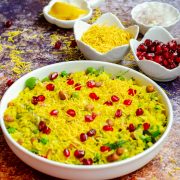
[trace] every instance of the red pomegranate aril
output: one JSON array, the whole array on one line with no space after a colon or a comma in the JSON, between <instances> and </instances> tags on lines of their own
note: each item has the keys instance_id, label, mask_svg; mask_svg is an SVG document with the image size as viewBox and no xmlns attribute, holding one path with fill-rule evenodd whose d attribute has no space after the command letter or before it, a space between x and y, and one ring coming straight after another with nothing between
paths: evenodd
<instances>
[{"instance_id":1,"label":"red pomegranate aril","mask_svg":"<svg viewBox=\"0 0 180 180\"><path fill-rule=\"evenodd\" d=\"M167 59L167 60L170 64L174 62L173 59Z\"/></svg>"},{"instance_id":2,"label":"red pomegranate aril","mask_svg":"<svg viewBox=\"0 0 180 180\"><path fill-rule=\"evenodd\" d=\"M90 93L89 96L92 100L98 100L100 98L94 93Z\"/></svg>"},{"instance_id":3,"label":"red pomegranate aril","mask_svg":"<svg viewBox=\"0 0 180 180\"><path fill-rule=\"evenodd\" d=\"M51 130L49 127L45 126L46 127L42 130L44 134L50 134Z\"/></svg>"},{"instance_id":4,"label":"red pomegranate aril","mask_svg":"<svg viewBox=\"0 0 180 180\"><path fill-rule=\"evenodd\" d=\"M87 87L92 88L94 88L96 85L95 81L91 80L86 83Z\"/></svg>"},{"instance_id":5,"label":"red pomegranate aril","mask_svg":"<svg viewBox=\"0 0 180 180\"><path fill-rule=\"evenodd\" d=\"M86 159L83 159L82 161L84 166L85 165L92 165L93 164L93 160L90 158Z\"/></svg>"},{"instance_id":6,"label":"red pomegranate aril","mask_svg":"<svg viewBox=\"0 0 180 180\"><path fill-rule=\"evenodd\" d=\"M143 52L147 50L147 48L144 44L140 44L138 47L137 51L142 51Z\"/></svg>"},{"instance_id":7,"label":"red pomegranate aril","mask_svg":"<svg viewBox=\"0 0 180 180\"><path fill-rule=\"evenodd\" d=\"M164 59L163 64L166 68L168 65L168 61L166 60L165 61Z\"/></svg>"},{"instance_id":8,"label":"red pomegranate aril","mask_svg":"<svg viewBox=\"0 0 180 180\"><path fill-rule=\"evenodd\" d=\"M133 100L127 99L126 99L125 101L124 99L124 103L123 101L124 105L130 106L128 105L131 105L132 101Z\"/></svg>"},{"instance_id":9,"label":"red pomegranate aril","mask_svg":"<svg viewBox=\"0 0 180 180\"><path fill-rule=\"evenodd\" d=\"M65 157L69 157L70 156L70 152L67 148L65 149L64 149L63 153Z\"/></svg>"},{"instance_id":10,"label":"red pomegranate aril","mask_svg":"<svg viewBox=\"0 0 180 180\"><path fill-rule=\"evenodd\" d=\"M51 111L50 114L52 116L57 116L59 112L57 112L59 111L55 109Z\"/></svg>"},{"instance_id":11,"label":"red pomegranate aril","mask_svg":"<svg viewBox=\"0 0 180 180\"><path fill-rule=\"evenodd\" d=\"M138 108L136 111L136 116L139 116L143 114L144 112L142 108Z\"/></svg>"},{"instance_id":12,"label":"red pomegranate aril","mask_svg":"<svg viewBox=\"0 0 180 180\"><path fill-rule=\"evenodd\" d=\"M56 72L53 73L49 75L49 79L52 80L56 79L58 77L58 73Z\"/></svg>"},{"instance_id":13,"label":"red pomegranate aril","mask_svg":"<svg viewBox=\"0 0 180 180\"><path fill-rule=\"evenodd\" d=\"M72 109L68 109L70 110L67 110L67 114L71 116L71 117L75 117L76 116L76 112Z\"/></svg>"},{"instance_id":14,"label":"red pomegranate aril","mask_svg":"<svg viewBox=\"0 0 180 180\"><path fill-rule=\"evenodd\" d=\"M128 129L129 131L130 132L134 132L135 131L135 127L132 123L130 124L129 125Z\"/></svg>"},{"instance_id":15,"label":"red pomegranate aril","mask_svg":"<svg viewBox=\"0 0 180 180\"><path fill-rule=\"evenodd\" d=\"M15 82L11 79L9 79L6 83L7 86L9 87Z\"/></svg>"},{"instance_id":16,"label":"red pomegranate aril","mask_svg":"<svg viewBox=\"0 0 180 180\"><path fill-rule=\"evenodd\" d=\"M180 57L176 57L175 60L177 63L180 63Z\"/></svg>"},{"instance_id":17,"label":"red pomegranate aril","mask_svg":"<svg viewBox=\"0 0 180 180\"><path fill-rule=\"evenodd\" d=\"M105 125L104 127L103 125L103 130L106 131L113 131L113 127L109 125Z\"/></svg>"},{"instance_id":18,"label":"red pomegranate aril","mask_svg":"<svg viewBox=\"0 0 180 180\"><path fill-rule=\"evenodd\" d=\"M74 84L74 80L72 79L68 79L67 82L68 85L73 85Z\"/></svg>"},{"instance_id":19,"label":"red pomegranate aril","mask_svg":"<svg viewBox=\"0 0 180 180\"><path fill-rule=\"evenodd\" d=\"M31 102L32 104L37 105L38 103L38 97L34 96L33 95Z\"/></svg>"},{"instance_id":20,"label":"red pomegranate aril","mask_svg":"<svg viewBox=\"0 0 180 180\"><path fill-rule=\"evenodd\" d=\"M55 86L52 84L48 84L47 86L46 84L46 89L50 91L54 91Z\"/></svg>"},{"instance_id":21,"label":"red pomegranate aril","mask_svg":"<svg viewBox=\"0 0 180 180\"><path fill-rule=\"evenodd\" d=\"M155 52L155 47L153 46L150 47L150 52L153 53Z\"/></svg>"},{"instance_id":22,"label":"red pomegranate aril","mask_svg":"<svg viewBox=\"0 0 180 180\"><path fill-rule=\"evenodd\" d=\"M92 112L92 118L95 119L97 115L96 113Z\"/></svg>"},{"instance_id":23,"label":"red pomegranate aril","mask_svg":"<svg viewBox=\"0 0 180 180\"><path fill-rule=\"evenodd\" d=\"M111 106L114 104L110 101L106 101L104 104L104 105Z\"/></svg>"},{"instance_id":24,"label":"red pomegranate aril","mask_svg":"<svg viewBox=\"0 0 180 180\"><path fill-rule=\"evenodd\" d=\"M111 150L109 146L101 146L100 149L101 152L110 151Z\"/></svg>"},{"instance_id":25,"label":"red pomegranate aril","mask_svg":"<svg viewBox=\"0 0 180 180\"><path fill-rule=\"evenodd\" d=\"M81 142L85 142L86 141L88 137L87 134L83 133L81 133L80 136L80 140Z\"/></svg>"},{"instance_id":26,"label":"red pomegranate aril","mask_svg":"<svg viewBox=\"0 0 180 180\"><path fill-rule=\"evenodd\" d=\"M46 123L44 121L40 121L38 127L39 131L41 131L46 127Z\"/></svg>"},{"instance_id":27,"label":"red pomegranate aril","mask_svg":"<svg viewBox=\"0 0 180 180\"><path fill-rule=\"evenodd\" d=\"M142 52L141 51L137 51L136 55L138 56L138 57L142 55Z\"/></svg>"},{"instance_id":28,"label":"red pomegranate aril","mask_svg":"<svg viewBox=\"0 0 180 180\"><path fill-rule=\"evenodd\" d=\"M140 60L144 60L144 57L141 55L142 56L138 56L139 61Z\"/></svg>"},{"instance_id":29,"label":"red pomegranate aril","mask_svg":"<svg viewBox=\"0 0 180 180\"><path fill-rule=\"evenodd\" d=\"M157 45L156 48L156 53L160 54L162 52L162 48L161 45Z\"/></svg>"},{"instance_id":30,"label":"red pomegranate aril","mask_svg":"<svg viewBox=\"0 0 180 180\"><path fill-rule=\"evenodd\" d=\"M85 115L85 121L88 122L92 122L94 120L92 116L93 115Z\"/></svg>"},{"instance_id":31,"label":"red pomegranate aril","mask_svg":"<svg viewBox=\"0 0 180 180\"><path fill-rule=\"evenodd\" d=\"M75 86L75 90L81 90L82 87L80 83L76 83Z\"/></svg>"},{"instance_id":32,"label":"red pomegranate aril","mask_svg":"<svg viewBox=\"0 0 180 180\"><path fill-rule=\"evenodd\" d=\"M88 131L87 134L90 138L91 137L95 135L96 135L96 130L94 129L92 129Z\"/></svg>"},{"instance_id":33,"label":"red pomegranate aril","mask_svg":"<svg viewBox=\"0 0 180 180\"><path fill-rule=\"evenodd\" d=\"M131 88L128 90L128 94L132 96L134 96L136 94L136 90L135 90Z\"/></svg>"},{"instance_id":34,"label":"red pomegranate aril","mask_svg":"<svg viewBox=\"0 0 180 180\"><path fill-rule=\"evenodd\" d=\"M38 97L38 101L43 102L45 100L45 96L43 95L39 95Z\"/></svg>"},{"instance_id":35,"label":"red pomegranate aril","mask_svg":"<svg viewBox=\"0 0 180 180\"><path fill-rule=\"evenodd\" d=\"M153 60L154 54L152 53L147 53L145 57L145 58L149 60Z\"/></svg>"},{"instance_id":36,"label":"red pomegranate aril","mask_svg":"<svg viewBox=\"0 0 180 180\"><path fill-rule=\"evenodd\" d=\"M55 49L60 49L61 45L62 45L61 41L57 41L54 46Z\"/></svg>"},{"instance_id":37,"label":"red pomegranate aril","mask_svg":"<svg viewBox=\"0 0 180 180\"><path fill-rule=\"evenodd\" d=\"M85 153L85 151L83 150L77 150L74 152L74 156L79 159L80 158L84 157Z\"/></svg>"},{"instance_id":38,"label":"red pomegranate aril","mask_svg":"<svg viewBox=\"0 0 180 180\"><path fill-rule=\"evenodd\" d=\"M170 56L169 52L163 52L162 55L165 59L168 59Z\"/></svg>"},{"instance_id":39,"label":"red pomegranate aril","mask_svg":"<svg viewBox=\"0 0 180 180\"><path fill-rule=\"evenodd\" d=\"M144 123L143 126L144 130L148 130L150 128L150 124L148 123Z\"/></svg>"},{"instance_id":40,"label":"red pomegranate aril","mask_svg":"<svg viewBox=\"0 0 180 180\"><path fill-rule=\"evenodd\" d=\"M147 38L144 42L145 45L147 46L151 46L152 44L152 40L148 39Z\"/></svg>"},{"instance_id":41,"label":"red pomegranate aril","mask_svg":"<svg viewBox=\"0 0 180 180\"><path fill-rule=\"evenodd\" d=\"M175 40L171 40L168 44L171 50L176 50L177 46L177 42Z\"/></svg>"},{"instance_id":42,"label":"red pomegranate aril","mask_svg":"<svg viewBox=\"0 0 180 180\"><path fill-rule=\"evenodd\" d=\"M111 100L114 102L118 102L119 101L119 97L115 95L113 95L112 97L111 95Z\"/></svg>"},{"instance_id":43,"label":"red pomegranate aril","mask_svg":"<svg viewBox=\"0 0 180 180\"><path fill-rule=\"evenodd\" d=\"M164 44L162 46L162 51L167 52L169 50L167 46Z\"/></svg>"},{"instance_id":44,"label":"red pomegranate aril","mask_svg":"<svg viewBox=\"0 0 180 180\"><path fill-rule=\"evenodd\" d=\"M13 23L11 22L13 21L9 20L5 22L5 27L7 28L11 27Z\"/></svg>"},{"instance_id":45,"label":"red pomegranate aril","mask_svg":"<svg viewBox=\"0 0 180 180\"><path fill-rule=\"evenodd\" d=\"M155 57L154 55L154 61L158 63L161 63L162 61L162 56L160 56L156 55Z\"/></svg>"},{"instance_id":46,"label":"red pomegranate aril","mask_svg":"<svg viewBox=\"0 0 180 180\"><path fill-rule=\"evenodd\" d=\"M118 118L122 116L122 111L123 110L117 109L115 113L115 117Z\"/></svg>"}]
</instances>

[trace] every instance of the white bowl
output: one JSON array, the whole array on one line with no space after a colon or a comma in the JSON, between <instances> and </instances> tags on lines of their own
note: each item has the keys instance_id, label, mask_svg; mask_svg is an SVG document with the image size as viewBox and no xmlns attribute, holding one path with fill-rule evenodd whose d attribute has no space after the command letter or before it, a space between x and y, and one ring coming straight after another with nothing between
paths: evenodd
<instances>
[{"instance_id":1,"label":"white bowl","mask_svg":"<svg viewBox=\"0 0 180 180\"><path fill-rule=\"evenodd\" d=\"M180 39L175 39L167 30L162 27L157 27L159 26L151 28L147 33L146 33L141 41L133 40L130 41L130 45L132 50L132 52L139 67L143 72L151 78L157 81L161 81L163 82L170 81L174 79L178 76L180 75L180 66L177 67L173 69L168 69L161 65L153 61L147 60L139 60L136 54L138 46L145 41L145 39L157 40L162 42L165 43L174 39L175 40L176 40L179 45L180 43Z\"/></svg>"},{"instance_id":2,"label":"white bowl","mask_svg":"<svg viewBox=\"0 0 180 180\"><path fill-rule=\"evenodd\" d=\"M75 22L79 19L84 20L82 21L87 21L91 18L93 10L93 8L95 8L99 6L104 0L72 0L51 0L48 5L43 8L43 13L45 18L49 23L57 25L58 27L67 28L73 28ZM76 6L88 11L87 15L85 15L75 20L61 20L54 17L49 14L49 12L51 8L56 2L64 2L69 3Z\"/></svg>"},{"instance_id":3,"label":"white bowl","mask_svg":"<svg viewBox=\"0 0 180 180\"><path fill-rule=\"evenodd\" d=\"M81 179L85 180L102 179L109 179L121 176L136 170L140 168L149 162L160 150L165 141L166 138L170 131L172 125L173 119L173 114L172 107L170 101L164 91L154 82L150 79L144 75L136 71L126 67L110 63L105 62L89 61L74 61L70 62L65 62L51 65L38 69L27 74L18 80L7 90L2 99L0 109L0 118L1 126L5 139L9 146L16 155L23 161L30 166L42 172L50 175L56 177L64 179L75 179L79 180ZM3 119L3 115L9 101L18 96L19 92L23 91L24 85L26 80L32 76L37 77L40 79L47 76L52 72L58 72L64 70L68 72L73 72L85 70L90 66L95 68L104 67L105 71L114 75L118 74L121 71L128 71L124 76L128 78L132 77L138 80L139 84L147 85L152 84L156 89L161 97L166 109L167 113L167 128L164 133L161 137L153 146L141 153L133 157L120 161L112 163L101 165L94 165L90 166L76 165L66 164L53 161L46 159L32 153L21 146L13 140L11 136L6 129L5 124Z\"/></svg>"},{"instance_id":4,"label":"white bowl","mask_svg":"<svg viewBox=\"0 0 180 180\"><path fill-rule=\"evenodd\" d=\"M129 44L116 47L106 53L103 53L99 52L95 49L82 41L81 40L82 35L91 27L91 25L86 23L86 22L81 21L77 21L74 26L74 32L76 41L79 48L86 58L91 60L95 59L99 61L106 61L116 63L120 61L129 51L130 50L129 45ZM139 31L139 27L135 25L127 28L124 27L121 22L116 16L111 13L108 13L104 14L100 17L98 19L93 25L96 24L101 25L116 26L126 30L127 31L132 34L134 39L136 39L138 35Z\"/></svg>"},{"instance_id":5,"label":"white bowl","mask_svg":"<svg viewBox=\"0 0 180 180\"><path fill-rule=\"evenodd\" d=\"M135 23L139 25L141 34L145 34L148 29L154 26L161 26L167 29L167 30L171 30L176 23L180 20L180 14L178 9L167 3L155 2L146 2L139 4L132 9L131 14L132 18ZM148 16L149 14L149 20L143 21L142 18ZM161 23L158 19L161 16L163 18ZM152 22L151 24L149 21L150 19ZM157 14L161 13L160 14L160 15Z\"/></svg>"}]
</instances>

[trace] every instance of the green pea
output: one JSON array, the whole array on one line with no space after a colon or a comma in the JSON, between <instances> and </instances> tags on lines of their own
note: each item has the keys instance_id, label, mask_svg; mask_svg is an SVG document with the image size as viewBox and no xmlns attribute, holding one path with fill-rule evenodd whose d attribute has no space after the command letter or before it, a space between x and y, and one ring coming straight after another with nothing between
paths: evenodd
<instances>
[{"instance_id":1,"label":"green pea","mask_svg":"<svg viewBox=\"0 0 180 180\"><path fill-rule=\"evenodd\" d=\"M32 133L36 134L40 131L37 129L36 129L32 131L34 132Z\"/></svg>"},{"instance_id":2,"label":"green pea","mask_svg":"<svg viewBox=\"0 0 180 180\"><path fill-rule=\"evenodd\" d=\"M36 77L32 77L28 79L27 79L25 83L26 87L27 87L32 90L35 86L37 82L37 78Z\"/></svg>"},{"instance_id":3,"label":"green pea","mask_svg":"<svg viewBox=\"0 0 180 180\"><path fill-rule=\"evenodd\" d=\"M13 134L16 130L16 128L12 127L8 127L7 129L9 133L9 134Z\"/></svg>"},{"instance_id":4,"label":"green pea","mask_svg":"<svg viewBox=\"0 0 180 180\"><path fill-rule=\"evenodd\" d=\"M42 79L41 82L46 82L50 81L49 77L46 77Z\"/></svg>"},{"instance_id":5,"label":"green pea","mask_svg":"<svg viewBox=\"0 0 180 180\"><path fill-rule=\"evenodd\" d=\"M46 138L42 138L41 137L40 142L45 145L46 144L47 144L49 140Z\"/></svg>"},{"instance_id":6,"label":"green pea","mask_svg":"<svg viewBox=\"0 0 180 180\"><path fill-rule=\"evenodd\" d=\"M60 77L64 77L68 75L69 74L65 71L62 71L60 75L62 76Z\"/></svg>"},{"instance_id":7,"label":"green pea","mask_svg":"<svg viewBox=\"0 0 180 180\"><path fill-rule=\"evenodd\" d=\"M80 97L78 96L80 95L76 92L73 92L71 96L71 97L76 98Z\"/></svg>"},{"instance_id":8,"label":"green pea","mask_svg":"<svg viewBox=\"0 0 180 180\"><path fill-rule=\"evenodd\" d=\"M96 69L92 67L88 67L86 71L87 74L94 74L96 71Z\"/></svg>"}]
</instances>

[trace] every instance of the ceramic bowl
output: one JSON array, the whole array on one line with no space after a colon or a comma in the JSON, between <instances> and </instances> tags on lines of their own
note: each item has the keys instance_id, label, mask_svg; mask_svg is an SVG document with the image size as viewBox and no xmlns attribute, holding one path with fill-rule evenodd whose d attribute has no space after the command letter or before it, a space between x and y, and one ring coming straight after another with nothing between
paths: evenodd
<instances>
[{"instance_id":1,"label":"ceramic bowl","mask_svg":"<svg viewBox=\"0 0 180 180\"><path fill-rule=\"evenodd\" d=\"M92 16L93 8L95 8L99 6L104 0L72 0L51 0L48 5L43 8L43 13L45 18L49 23L57 25L58 27L65 28L73 28L75 22L80 19L84 21L88 21L91 17ZM84 16L80 17L79 19L73 20L61 20L54 17L50 15L49 15L48 11L49 12L51 8L56 2L64 2L69 3L78 7L82 9L87 10L88 13Z\"/></svg>"},{"instance_id":2,"label":"ceramic bowl","mask_svg":"<svg viewBox=\"0 0 180 180\"><path fill-rule=\"evenodd\" d=\"M167 29L167 30L171 30L174 26L180 19L180 14L178 9L167 3L155 2L146 2L139 4L132 9L131 14L133 20L140 28L140 32L143 34L145 34L149 28L153 27L154 26L161 26ZM144 17L149 17L145 20L144 20L141 18L146 18ZM161 22L159 18L163 18Z\"/></svg>"},{"instance_id":3,"label":"ceramic bowl","mask_svg":"<svg viewBox=\"0 0 180 180\"><path fill-rule=\"evenodd\" d=\"M91 60L95 59L99 61L106 61L116 63L118 62L129 52L130 48L129 44L116 47L106 53L104 53L98 52L98 51L82 41L81 40L82 35L91 27L91 25L86 23L86 22L81 21L77 21L74 26L74 32L76 41L79 48L86 58ZM116 26L120 28L124 29L133 35L133 38L136 39L138 35L139 31L139 27L135 25L127 28L124 27L121 22L116 16L111 13L108 13L104 14L99 18L97 20L93 25L96 24L101 25Z\"/></svg>"},{"instance_id":4,"label":"ceramic bowl","mask_svg":"<svg viewBox=\"0 0 180 180\"><path fill-rule=\"evenodd\" d=\"M173 120L173 116L172 107L170 101L165 93L157 84L147 77L141 73L129 68L115 64L111 63L94 61L72 61L70 62L64 62L46 66L38 69L29 73L22 77L18 80L7 90L2 99L0 107L0 120L2 131L7 142L9 146L16 155L23 161L30 166L37 170L52 176L57 177L63 179L92 180L109 179L121 176L129 173L138 169L143 166L155 157L155 156L160 150L165 141L166 138L170 132ZM6 109L9 101L18 96L19 92L23 90L25 82L28 78L33 77L37 77L41 80L52 72L58 72L64 70L68 72L73 72L86 70L89 66L96 68L104 67L104 70L108 73L116 75L120 72L124 71L128 72L124 76L128 78L135 78L139 84L146 85L152 84L158 92L162 99L162 102L165 106L167 114L167 127L164 133L158 141L152 146L148 149L141 153L133 157L124 160L106 164L102 165L95 165L89 166L66 164L49 160L39 156L27 150L14 141L11 136L6 129L3 117L4 112Z\"/></svg>"},{"instance_id":5,"label":"ceramic bowl","mask_svg":"<svg viewBox=\"0 0 180 180\"><path fill-rule=\"evenodd\" d=\"M133 40L130 41L130 45L134 56L137 63L140 69L147 75L151 78L157 81L161 81L163 82L170 81L174 79L178 76L180 76L180 65L177 67L173 69L168 69L153 61L147 60L139 60L136 54L137 52L137 47L147 39L156 40L166 43L174 39L175 40L176 40L179 45L180 43L180 39L175 39L166 29L157 26L150 29L149 30L145 35L141 41Z\"/></svg>"}]
</instances>

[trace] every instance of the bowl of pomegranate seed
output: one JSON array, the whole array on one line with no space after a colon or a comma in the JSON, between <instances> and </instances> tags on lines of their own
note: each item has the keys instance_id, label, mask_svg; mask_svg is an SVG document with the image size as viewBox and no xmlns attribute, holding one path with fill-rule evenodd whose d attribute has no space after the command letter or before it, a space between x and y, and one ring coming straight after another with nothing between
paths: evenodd
<instances>
[{"instance_id":1,"label":"bowl of pomegranate seed","mask_svg":"<svg viewBox=\"0 0 180 180\"><path fill-rule=\"evenodd\" d=\"M180 19L180 14L178 9L167 3L157 2L146 2L139 4L132 9L131 14L133 20L140 28L140 32L143 34L145 34L149 28L156 26L161 26L167 29L167 30L171 30Z\"/></svg>"},{"instance_id":2,"label":"bowl of pomegranate seed","mask_svg":"<svg viewBox=\"0 0 180 180\"><path fill-rule=\"evenodd\" d=\"M157 81L161 81L163 82L170 81L174 79L178 76L180 75L180 39L173 38L173 37L165 28L156 26L152 28L146 33L144 37L141 41L133 40L130 41L130 45L134 56L137 63L140 69L147 75L153 79Z\"/></svg>"}]
</instances>

